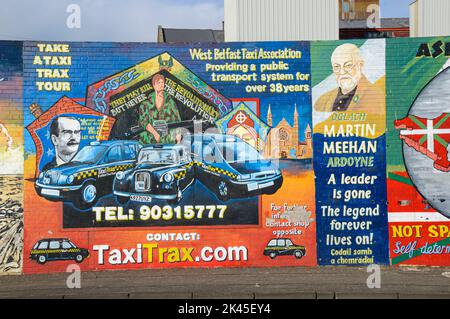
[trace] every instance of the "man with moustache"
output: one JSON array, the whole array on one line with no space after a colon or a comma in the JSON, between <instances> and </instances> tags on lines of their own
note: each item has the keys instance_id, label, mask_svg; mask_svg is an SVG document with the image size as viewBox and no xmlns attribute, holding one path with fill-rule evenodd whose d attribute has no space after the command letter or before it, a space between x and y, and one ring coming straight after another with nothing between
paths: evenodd
<instances>
[{"instance_id":1,"label":"man with moustache","mask_svg":"<svg viewBox=\"0 0 450 319\"><path fill-rule=\"evenodd\" d=\"M348 111L363 112L376 112L384 107L385 102L384 93L375 85L369 82L363 72L365 62L358 47L353 44L343 44L335 49L332 55L331 61L334 74L339 87L321 96L314 106L315 110L319 112L344 112Z\"/></svg>"},{"instance_id":2,"label":"man with moustache","mask_svg":"<svg viewBox=\"0 0 450 319\"><path fill-rule=\"evenodd\" d=\"M44 166L43 171L46 171L50 169L70 162L76 155L79 149L81 137L81 126L79 121L75 118L71 117L62 116L54 119L50 127L50 134L52 143L54 146L56 155L53 160Z\"/></svg>"}]
</instances>

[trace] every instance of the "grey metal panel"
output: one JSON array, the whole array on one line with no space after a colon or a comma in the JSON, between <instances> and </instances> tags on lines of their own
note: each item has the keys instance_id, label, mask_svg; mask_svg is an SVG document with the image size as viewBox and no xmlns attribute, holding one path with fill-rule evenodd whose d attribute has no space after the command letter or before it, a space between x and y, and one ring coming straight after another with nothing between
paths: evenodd
<instances>
[{"instance_id":1,"label":"grey metal panel","mask_svg":"<svg viewBox=\"0 0 450 319\"><path fill-rule=\"evenodd\" d=\"M226 41L288 41L311 40L334 40L339 38L339 3L335 0L225 0L225 37Z\"/></svg>"},{"instance_id":2,"label":"grey metal panel","mask_svg":"<svg viewBox=\"0 0 450 319\"><path fill-rule=\"evenodd\" d=\"M421 37L438 36L442 36L450 34L450 19L447 17L450 13L450 0L418 0L411 5L413 9L417 5L417 15L413 22L412 29L417 31L417 36Z\"/></svg>"},{"instance_id":3,"label":"grey metal panel","mask_svg":"<svg viewBox=\"0 0 450 319\"><path fill-rule=\"evenodd\" d=\"M418 0L417 0L410 4L409 12L410 18L410 37L418 37L419 32L418 31L418 9L419 3L418 5Z\"/></svg>"}]
</instances>

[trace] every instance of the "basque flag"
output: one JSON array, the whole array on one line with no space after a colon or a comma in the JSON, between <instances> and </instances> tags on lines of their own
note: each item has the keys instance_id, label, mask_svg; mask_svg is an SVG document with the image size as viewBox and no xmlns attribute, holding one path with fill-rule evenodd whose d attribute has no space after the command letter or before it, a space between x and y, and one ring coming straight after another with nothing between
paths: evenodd
<instances>
[{"instance_id":1,"label":"basque flag","mask_svg":"<svg viewBox=\"0 0 450 319\"><path fill-rule=\"evenodd\" d=\"M445 113L434 119L423 118L412 115L410 115L405 119L394 121L395 128L400 130L400 138L409 146L431 158L434 162L434 167L438 170L445 172L450 172L450 162L448 158L448 153L447 148L450 142L450 114Z\"/></svg>"}]
</instances>

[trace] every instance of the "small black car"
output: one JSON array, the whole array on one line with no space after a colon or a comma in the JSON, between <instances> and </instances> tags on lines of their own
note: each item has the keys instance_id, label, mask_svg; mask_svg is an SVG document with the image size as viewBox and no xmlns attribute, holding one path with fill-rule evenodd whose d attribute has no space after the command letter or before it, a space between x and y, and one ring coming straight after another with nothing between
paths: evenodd
<instances>
[{"instance_id":1,"label":"small black car","mask_svg":"<svg viewBox=\"0 0 450 319\"><path fill-rule=\"evenodd\" d=\"M138 158L137 163L135 167L126 171L116 174L113 187L113 191L118 202L125 205L129 200L148 203L155 199L160 200L165 200L170 205L176 205L181 201L183 193L188 187L192 185L195 179L194 168L194 164L187 149L180 145L148 145L141 149Z\"/></svg>"},{"instance_id":2,"label":"small black car","mask_svg":"<svg viewBox=\"0 0 450 319\"><path fill-rule=\"evenodd\" d=\"M264 255L274 259L278 256L292 255L299 259L306 255L306 250L304 246L295 245L290 239L284 238L278 239L272 239L268 244L264 251Z\"/></svg>"},{"instance_id":3,"label":"small black car","mask_svg":"<svg viewBox=\"0 0 450 319\"><path fill-rule=\"evenodd\" d=\"M186 137L182 143L187 147L191 148L191 154L196 164L196 175L199 180L212 191L216 194L217 198L222 201L227 201L234 198L246 198L264 194L270 195L275 193L281 188L283 181L283 177L280 170L269 160L264 159L260 153L253 147L236 136L217 134L195 134Z\"/></svg>"},{"instance_id":4,"label":"small black car","mask_svg":"<svg viewBox=\"0 0 450 319\"><path fill-rule=\"evenodd\" d=\"M136 141L107 141L105 142L94 142L80 150L71 162L51 169L41 173L35 184L35 188L38 195L52 201L66 201L73 202L76 207L80 209L88 209L95 205L98 199L102 196L107 195L112 193L112 185L115 175L118 173L134 167L137 155L142 146Z\"/></svg>"},{"instance_id":5,"label":"small black car","mask_svg":"<svg viewBox=\"0 0 450 319\"><path fill-rule=\"evenodd\" d=\"M89 256L89 252L87 249L79 248L68 239L42 239L36 243L31 251L30 255L30 259L37 261L40 264L44 264L48 261L75 260L78 264L82 262Z\"/></svg>"}]
</instances>

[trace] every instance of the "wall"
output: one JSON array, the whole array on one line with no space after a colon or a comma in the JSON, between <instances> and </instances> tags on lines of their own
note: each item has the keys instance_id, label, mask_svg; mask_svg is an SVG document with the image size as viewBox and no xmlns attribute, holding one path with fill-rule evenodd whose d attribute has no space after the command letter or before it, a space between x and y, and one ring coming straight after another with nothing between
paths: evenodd
<instances>
[{"instance_id":1,"label":"wall","mask_svg":"<svg viewBox=\"0 0 450 319\"><path fill-rule=\"evenodd\" d=\"M331 40L339 38L339 5L338 1L332 0L305 0L301 1L293 0L226 0L224 4L225 34L225 41L229 42L242 41L288 41L311 40ZM320 27L311 27L315 25Z\"/></svg>"},{"instance_id":2,"label":"wall","mask_svg":"<svg viewBox=\"0 0 450 319\"><path fill-rule=\"evenodd\" d=\"M23 156L23 109L22 105L23 83L22 42L9 42L0 42L0 150L0 274L16 274L22 272L23 250Z\"/></svg>"},{"instance_id":3,"label":"wall","mask_svg":"<svg viewBox=\"0 0 450 319\"><path fill-rule=\"evenodd\" d=\"M445 88L448 83L450 50L445 51L445 45L450 38L416 38L414 39L389 40L386 53L387 80L388 92L386 99L388 119L387 136L388 198L392 264L409 264L448 265L448 241L450 229L447 192L445 188L447 184L448 141L447 118L449 97Z\"/></svg>"},{"instance_id":4,"label":"wall","mask_svg":"<svg viewBox=\"0 0 450 319\"><path fill-rule=\"evenodd\" d=\"M413 18L411 21L411 30L413 30L412 36L421 37L442 36L450 33L450 24L446 15L450 9L450 3L446 0L417 0L410 5L410 13Z\"/></svg>"},{"instance_id":5,"label":"wall","mask_svg":"<svg viewBox=\"0 0 450 319\"><path fill-rule=\"evenodd\" d=\"M323 42L313 43L313 103L314 125L314 166L316 178L317 200L318 214L317 225L319 263L332 265L379 264L389 264L388 239L385 233L387 226L387 214L385 180L385 125L386 121L385 94L385 39L379 40L361 40L350 42ZM354 80L359 82L355 92L353 88Z\"/></svg>"},{"instance_id":6,"label":"wall","mask_svg":"<svg viewBox=\"0 0 450 319\"><path fill-rule=\"evenodd\" d=\"M413 37L419 37L419 25L418 21L419 15L418 17L419 11L419 3L420 2L416 1L412 3L411 3L409 8L410 24L410 36Z\"/></svg>"},{"instance_id":7,"label":"wall","mask_svg":"<svg viewBox=\"0 0 450 319\"><path fill-rule=\"evenodd\" d=\"M62 272L75 262L85 271L186 267L246 267L398 265L448 265L450 227L447 185L450 164L448 160L448 88L450 38L418 38L339 41L161 45L140 43L88 43L0 42L0 64L1 142L0 268L1 274Z\"/></svg>"}]
</instances>

